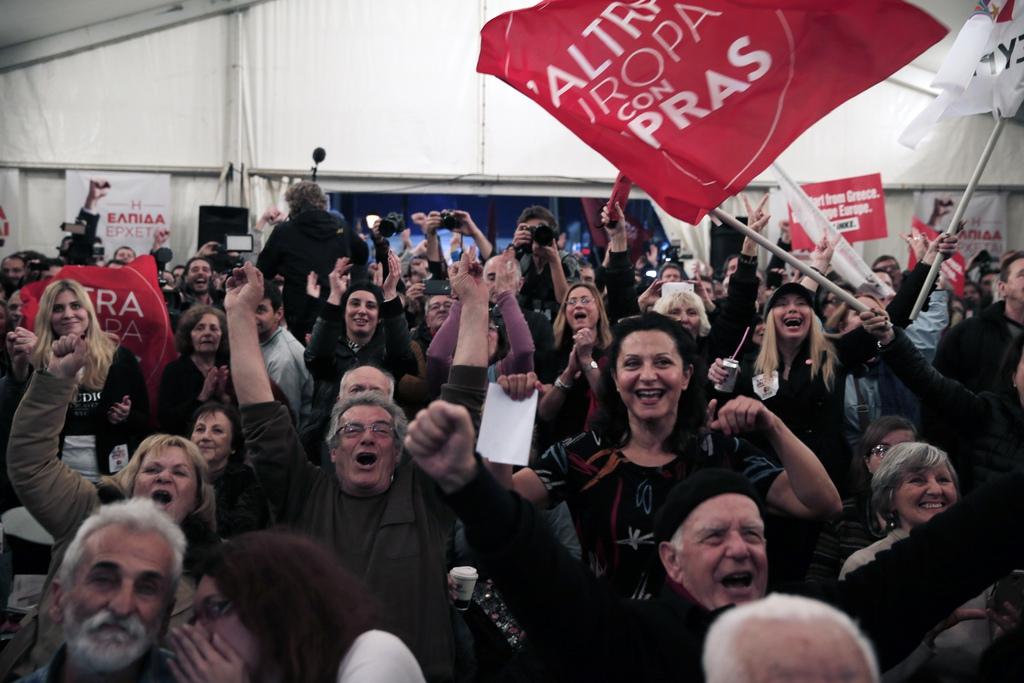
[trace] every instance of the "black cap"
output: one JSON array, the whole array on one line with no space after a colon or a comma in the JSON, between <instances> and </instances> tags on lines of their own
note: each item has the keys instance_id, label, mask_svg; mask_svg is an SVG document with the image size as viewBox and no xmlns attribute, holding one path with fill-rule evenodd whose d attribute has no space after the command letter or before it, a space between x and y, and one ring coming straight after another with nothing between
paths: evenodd
<instances>
[{"instance_id":1,"label":"black cap","mask_svg":"<svg viewBox=\"0 0 1024 683\"><path fill-rule=\"evenodd\" d=\"M692 511L702 503L709 499L720 495L732 493L746 496L752 499L758 507L759 512L763 515L763 504L756 490L746 477L729 469L719 468L706 468L699 470L672 488L656 516L654 526L655 542L669 541Z\"/></svg>"},{"instance_id":2,"label":"black cap","mask_svg":"<svg viewBox=\"0 0 1024 683\"><path fill-rule=\"evenodd\" d=\"M813 303L814 295L806 288L796 282L790 282L782 285L775 290L769 299L765 308L765 316L767 316L771 310L776 304L777 300L783 296L791 294L796 294L805 300L807 304L813 308L814 302Z\"/></svg>"}]
</instances>

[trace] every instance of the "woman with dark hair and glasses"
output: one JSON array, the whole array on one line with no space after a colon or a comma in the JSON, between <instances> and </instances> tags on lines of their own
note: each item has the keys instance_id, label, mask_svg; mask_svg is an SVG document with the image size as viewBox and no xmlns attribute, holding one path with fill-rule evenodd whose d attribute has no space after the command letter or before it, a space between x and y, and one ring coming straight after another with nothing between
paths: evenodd
<instances>
[{"instance_id":1,"label":"woman with dark hair and glasses","mask_svg":"<svg viewBox=\"0 0 1024 683\"><path fill-rule=\"evenodd\" d=\"M194 623L174 629L169 639L176 656L170 665L178 683L271 682L285 681L355 683L423 683L423 676L413 655L397 636L374 628L376 611L365 586L342 566L333 554L310 539L284 532L266 531L244 534L223 545L208 559L194 597Z\"/></svg>"},{"instance_id":2,"label":"woman with dark hair and glasses","mask_svg":"<svg viewBox=\"0 0 1024 683\"><path fill-rule=\"evenodd\" d=\"M842 564L850 555L884 537L885 529L881 527L871 507L871 476L879 467L889 449L898 444L917 440L917 430L913 423L901 416L882 416L871 422L863 434L851 463L849 478L851 495L843 501L843 511L841 517L826 524L820 532L807 575L808 580L837 580Z\"/></svg>"},{"instance_id":3,"label":"woman with dark hair and glasses","mask_svg":"<svg viewBox=\"0 0 1024 683\"><path fill-rule=\"evenodd\" d=\"M704 374L702 360L692 337L677 322L654 312L624 319L615 327L602 380L608 389L601 398L602 416L595 423L597 428L551 446L531 467L515 473L510 484L517 493L539 505L567 502L572 512L586 562L600 575L605 576L620 596L648 599L656 591L662 576L652 529L654 517L674 484L701 468L720 467L741 471L754 483L770 509L808 519L838 514L842 500L820 462L774 414L757 401L743 396L723 405L714 418L715 402L708 406L703 394ZM735 434L759 431L772 446L785 469Z\"/></svg>"}]
</instances>

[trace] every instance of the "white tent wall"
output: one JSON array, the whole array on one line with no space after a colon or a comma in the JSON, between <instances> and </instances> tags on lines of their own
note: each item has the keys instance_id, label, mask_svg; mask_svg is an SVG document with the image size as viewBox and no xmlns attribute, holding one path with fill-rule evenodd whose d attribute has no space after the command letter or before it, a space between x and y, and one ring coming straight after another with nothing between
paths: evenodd
<instances>
[{"instance_id":1,"label":"white tent wall","mask_svg":"<svg viewBox=\"0 0 1024 683\"><path fill-rule=\"evenodd\" d=\"M64 219L62 167L104 166L116 170L159 170L172 173L174 233L171 246L179 257L194 247L197 204L214 202L217 182L209 172L231 162L267 177L306 174L314 146L328 150L321 172L328 188L345 189L409 185L409 179L433 178L432 191L477 193L493 187L506 192L516 183L556 195L595 194L610 186L615 170L534 104L496 79L474 73L481 25L496 14L528 4L522 0L432 0L424 3L317 0L268 0L233 14L211 17L0 74L5 112L0 121L0 165L21 168L25 224L33 230L23 245L54 246L50 228ZM889 80L851 100L807 131L779 160L797 181L817 181L881 171L886 187L891 238L865 244L865 256L906 251L896 235L909 224L913 189L963 187L992 128L992 119L982 116L942 123L917 151L904 150L895 140L903 125L931 98L927 93ZM1024 126L1010 122L982 182L982 188L1010 190L1008 246L1024 248L1024 166L1017 159L1024 146ZM754 182L762 189L772 181L767 172Z\"/></svg>"}]
</instances>

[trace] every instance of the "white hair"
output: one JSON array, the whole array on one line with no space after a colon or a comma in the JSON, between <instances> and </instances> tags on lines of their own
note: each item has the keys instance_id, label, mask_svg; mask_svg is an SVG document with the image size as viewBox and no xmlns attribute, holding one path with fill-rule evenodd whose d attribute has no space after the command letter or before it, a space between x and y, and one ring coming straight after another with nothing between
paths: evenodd
<instances>
[{"instance_id":1,"label":"white hair","mask_svg":"<svg viewBox=\"0 0 1024 683\"><path fill-rule=\"evenodd\" d=\"M824 602L800 596L775 593L765 598L730 609L715 621L706 637L702 661L707 683L741 683L752 680L748 662L739 654L743 647L743 627L752 622L772 622L810 624L824 621L839 627L854 642L864 658L873 683L877 683L880 679L877 658L870 643L849 616ZM803 657L801 652L792 652L794 658Z\"/></svg>"},{"instance_id":2,"label":"white hair","mask_svg":"<svg viewBox=\"0 0 1024 683\"><path fill-rule=\"evenodd\" d=\"M57 575L57 580L68 590L72 584L76 570L81 562L86 542L91 535L110 526L121 526L134 533L156 533L163 537L171 548L173 553L171 596L173 596L182 573L186 541L184 534L178 525L149 498L134 497L125 501L103 505L82 523L66 551Z\"/></svg>"}]
</instances>

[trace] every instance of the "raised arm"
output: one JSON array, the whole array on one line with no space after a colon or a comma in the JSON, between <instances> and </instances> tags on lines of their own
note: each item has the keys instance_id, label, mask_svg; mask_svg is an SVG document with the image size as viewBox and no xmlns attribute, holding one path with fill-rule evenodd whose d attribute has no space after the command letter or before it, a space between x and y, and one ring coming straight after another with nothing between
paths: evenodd
<instances>
[{"instance_id":1,"label":"raised arm","mask_svg":"<svg viewBox=\"0 0 1024 683\"><path fill-rule=\"evenodd\" d=\"M627 233L621 207L617 207L617 218L612 220L605 207L602 211L601 220L609 238L609 243L603 268L608 300L607 313L610 324L614 324L620 319L640 312L636 288L633 264L629 260L629 246Z\"/></svg>"},{"instance_id":2,"label":"raised arm","mask_svg":"<svg viewBox=\"0 0 1024 683\"><path fill-rule=\"evenodd\" d=\"M339 373L335 352L336 346L344 328L343 323L344 313L340 305L348 285L348 276L351 266L347 258L337 259L335 266L328 276L330 292L314 324L309 344L303 354L306 365L314 379L332 381L337 381Z\"/></svg>"},{"instance_id":3,"label":"raised arm","mask_svg":"<svg viewBox=\"0 0 1024 683\"><path fill-rule=\"evenodd\" d=\"M308 461L286 407L275 401L259 344L256 326L255 311L263 296L263 276L250 262L235 270L228 281L225 302L231 351L231 375L241 411L247 452L277 520L286 521L295 516L305 500L308 488L319 473Z\"/></svg>"},{"instance_id":4,"label":"raised arm","mask_svg":"<svg viewBox=\"0 0 1024 683\"><path fill-rule=\"evenodd\" d=\"M24 506L55 539L55 546L68 538L99 503L96 488L88 481L70 469L58 458L60 433L64 426L68 408L77 387L77 373L85 364L87 353L85 341L75 336L66 336L53 343L53 358L46 370L36 372L14 416L7 453L8 474L13 487Z\"/></svg>"},{"instance_id":5,"label":"raised arm","mask_svg":"<svg viewBox=\"0 0 1024 683\"><path fill-rule=\"evenodd\" d=\"M500 374L515 374L532 372L534 368L534 343L527 324L514 294L509 291L498 294L496 304L502 315L509 344L509 350L505 358L500 360Z\"/></svg>"},{"instance_id":6,"label":"raised arm","mask_svg":"<svg viewBox=\"0 0 1024 683\"><path fill-rule=\"evenodd\" d=\"M380 312L385 344L385 364L396 380L400 380L405 374L412 374L416 372L416 361L410 347L411 339L403 305L397 291L397 285L400 278L401 269L398 257L389 249L387 259L389 266L388 273L383 284L384 302Z\"/></svg>"},{"instance_id":7,"label":"raised arm","mask_svg":"<svg viewBox=\"0 0 1024 683\"><path fill-rule=\"evenodd\" d=\"M944 376L928 363L902 330L891 325L886 314L878 309L860 314L864 329L877 339L881 356L892 371L923 403L961 427L965 432L970 433L986 423L988 418L988 405L986 401L963 386L960 382Z\"/></svg>"},{"instance_id":8,"label":"raised arm","mask_svg":"<svg viewBox=\"0 0 1024 683\"><path fill-rule=\"evenodd\" d=\"M842 501L824 466L811 450L797 438L785 424L759 401L748 397L738 397L726 403L708 427L728 435L736 435L751 431L758 431L764 434L783 466L784 472L777 477L769 489L766 501L770 507L793 516L803 518L827 518L839 514L842 509ZM713 400L708 412L714 412Z\"/></svg>"},{"instance_id":9,"label":"raised arm","mask_svg":"<svg viewBox=\"0 0 1024 683\"><path fill-rule=\"evenodd\" d=\"M430 396L437 396L441 386L449 375L452 360L459 336L462 304L458 299L453 304L448 316L436 333L428 346L426 360L428 389Z\"/></svg>"}]
</instances>

